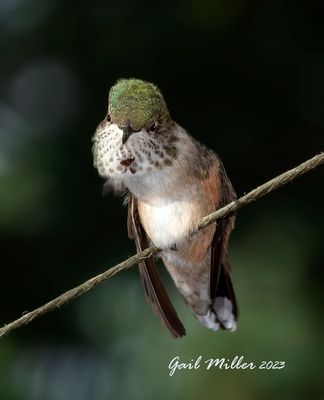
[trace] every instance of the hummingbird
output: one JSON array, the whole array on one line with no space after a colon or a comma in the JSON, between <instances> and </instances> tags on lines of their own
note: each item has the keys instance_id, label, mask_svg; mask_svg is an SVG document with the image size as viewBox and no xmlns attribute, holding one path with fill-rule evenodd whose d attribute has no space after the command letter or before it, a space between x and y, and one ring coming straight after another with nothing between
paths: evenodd
<instances>
[{"instance_id":1,"label":"hummingbird","mask_svg":"<svg viewBox=\"0 0 324 400\"><path fill-rule=\"evenodd\" d=\"M109 92L107 116L98 126L93 137L93 149L94 165L100 176L106 180L105 186L118 193L125 194L128 211L128 236L135 241L138 253L153 244L159 248L162 261L190 310L202 325L214 331L221 329L235 331L238 311L228 258L228 247L229 237L234 225L235 215L228 216L198 231L198 226L200 219L237 198L235 192L218 155L197 140L172 119L162 93L156 85L139 79L119 79ZM148 302L174 337L183 337L186 332L159 276L153 256L138 263L141 280Z\"/></svg>"}]
</instances>

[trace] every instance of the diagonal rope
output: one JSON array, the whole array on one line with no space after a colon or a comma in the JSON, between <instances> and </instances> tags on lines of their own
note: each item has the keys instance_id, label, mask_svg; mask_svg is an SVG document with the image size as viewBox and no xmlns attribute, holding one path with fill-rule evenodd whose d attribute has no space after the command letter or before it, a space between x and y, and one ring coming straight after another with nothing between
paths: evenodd
<instances>
[{"instance_id":1,"label":"diagonal rope","mask_svg":"<svg viewBox=\"0 0 324 400\"><path fill-rule=\"evenodd\" d=\"M38 308L25 314L12 322L3 326L0 330L0 337L5 336L21 326L25 325L47 313L54 310L84 294L118 273L136 264L140 261L153 255L160 251L157 247L152 246L137 254L134 255L113 267L66 292ZM324 163L324 153L321 153L306 161L294 168L274 178L251 191L220 209L203 218L200 223L198 229L202 229L213 222L230 214L236 211L247 204L264 196L279 188L311 170L316 168Z\"/></svg>"}]
</instances>

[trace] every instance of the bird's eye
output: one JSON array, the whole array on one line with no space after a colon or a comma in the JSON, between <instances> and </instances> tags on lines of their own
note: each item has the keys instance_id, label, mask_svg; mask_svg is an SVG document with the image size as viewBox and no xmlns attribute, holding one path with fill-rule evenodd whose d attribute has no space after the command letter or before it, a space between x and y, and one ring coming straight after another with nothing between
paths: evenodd
<instances>
[{"instance_id":1,"label":"bird's eye","mask_svg":"<svg viewBox=\"0 0 324 400\"><path fill-rule=\"evenodd\" d=\"M111 118L109 114L107 114L106 119L106 120L109 124L111 122Z\"/></svg>"},{"instance_id":2,"label":"bird's eye","mask_svg":"<svg viewBox=\"0 0 324 400\"><path fill-rule=\"evenodd\" d=\"M149 127L150 132L155 132L156 128L156 125L158 124L154 123Z\"/></svg>"}]
</instances>

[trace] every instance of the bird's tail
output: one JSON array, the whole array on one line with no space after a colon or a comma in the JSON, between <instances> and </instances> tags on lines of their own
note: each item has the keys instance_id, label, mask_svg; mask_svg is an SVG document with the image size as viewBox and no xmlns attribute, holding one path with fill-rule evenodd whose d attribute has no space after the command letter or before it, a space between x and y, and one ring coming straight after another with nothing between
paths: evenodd
<instances>
[{"instance_id":1,"label":"bird's tail","mask_svg":"<svg viewBox=\"0 0 324 400\"><path fill-rule=\"evenodd\" d=\"M188 306L197 319L205 326L210 329L216 331L222 329L232 331L236 330L236 324L238 312L237 308L237 304L233 287L231 276L228 265L221 264L218 272L217 283L216 287L210 289L210 268L196 268L188 274L188 268L184 268L182 272L164 258L164 262L178 289L184 298Z\"/></svg>"},{"instance_id":2,"label":"bird's tail","mask_svg":"<svg viewBox=\"0 0 324 400\"><path fill-rule=\"evenodd\" d=\"M231 275L229 271L229 268L222 264L220 268L218 280L215 292L209 302L208 312L203 317L197 316L199 320L202 324L215 331L221 329L232 331L236 330L238 311L235 293L233 287Z\"/></svg>"}]
</instances>

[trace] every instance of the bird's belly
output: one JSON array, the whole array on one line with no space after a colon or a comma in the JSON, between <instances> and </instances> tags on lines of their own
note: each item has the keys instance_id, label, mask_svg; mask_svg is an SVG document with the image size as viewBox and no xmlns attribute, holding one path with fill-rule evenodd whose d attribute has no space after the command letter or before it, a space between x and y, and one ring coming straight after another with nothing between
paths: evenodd
<instances>
[{"instance_id":1,"label":"bird's belly","mask_svg":"<svg viewBox=\"0 0 324 400\"><path fill-rule=\"evenodd\" d=\"M183 200L179 201L174 201L166 200L165 202L161 201L158 205L154 205L143 202L139 202L139 212L144 229L154 244L161 249L169 248L184 240L196 227L198 220L197 209L197 205L192 202Z\"/></svg>"}]
</instances>

